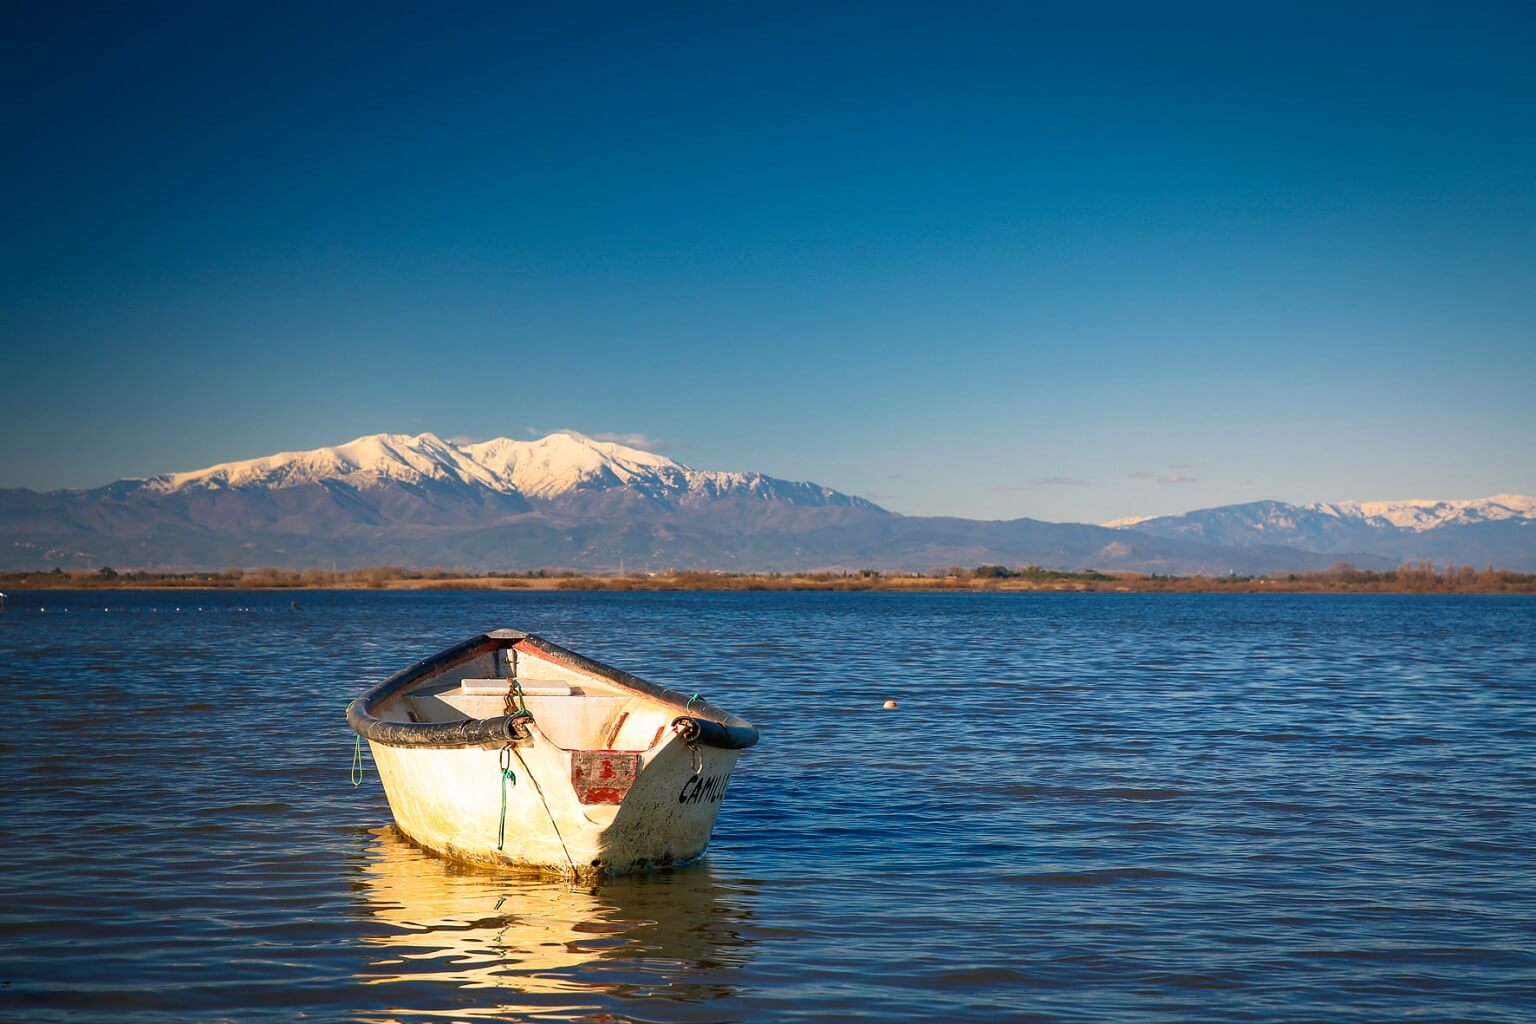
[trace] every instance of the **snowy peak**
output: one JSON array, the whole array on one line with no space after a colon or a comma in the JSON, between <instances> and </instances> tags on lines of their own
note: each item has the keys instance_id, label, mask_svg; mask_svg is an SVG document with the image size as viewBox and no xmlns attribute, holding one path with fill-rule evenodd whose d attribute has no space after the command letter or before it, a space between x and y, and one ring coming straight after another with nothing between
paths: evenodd
<instances>
[{"instance_id":1,"label":"snowy peak","mask_svg":"<svg viewBox=\"0 0 1536 1024\"><path fill-rule=\"evenodd\" d=\"M275 490L312 485L342 485L361 491L395 484L418 487L431 484L495 492L549 502L614 491L622 497L669 505L703 503L729 497L747 497L806 505L843 505L871 509L877 506L818 485L785 481L752 473L695 470L657 453L590 438L570 430L527 441L499 438L459 446L428 432L419 435L383 434L364 436L342 445L219 464L199 470L162 475L143 482L144 489L168 494L198 490Z\"/></svg>"},{"instance_id":2,"label":"snowy peak","mask_svg":"<svg viewBox=\"0 0 1536 1024\"><path fill-rule=\"evenodd\" d=\"M384 434L361 437L346 444L300 452L284 452L260 458L223 463L195 471L166 474L145 482L152 489L167 492L195 489L260 488L271 489L337 481L357 487L373 486L386 481L419 483L425 480L485 481L485 474L457 449L429 432L417 436Z\"/></svg>"},{"instance_id":3,"label":"snowy peak","mask_svg":"<svg viewBox=\"0 0 1536 1024\"><path fill-rule=\"evenodd\" d=\"M1397 501L1324 503L1314 502L1300 507L1307 510L1348 519L1360 519L1375 525L1386 525L1418 532L1452 524L1461 525L1515 519L1536 519L1536 499L1519 495L1501 494L1486 498L1461 500L1410 499Z\"/></svg>"},{"instance_id":4,"label":"snowy peak","mask_svg":"<svg viewBox=\"0 0 1536 1024\"><path fill-rule=\"evenodd\" d=\"M520 441L504 438L463 446L462 453L507 486L531 497L546 497L586 487L609 485L641 485L660 479L674 486L685 479L690 470L662 455L609 442L597 441L575 432L556 432L534 441Z\"/></svg>"},{"instance_id":5,"label":"snowy peak","mask_svg":"<svg viewBox=\"0 0 1536 1024\"><path fill-rule=\"evenodd\" d=\"M1142 523L1148 522L1159 517L1155 516L1131 516L1103 522L1100 525L1106 528L1126 528L1133 527Z\"/></svg>"}]
</instances>

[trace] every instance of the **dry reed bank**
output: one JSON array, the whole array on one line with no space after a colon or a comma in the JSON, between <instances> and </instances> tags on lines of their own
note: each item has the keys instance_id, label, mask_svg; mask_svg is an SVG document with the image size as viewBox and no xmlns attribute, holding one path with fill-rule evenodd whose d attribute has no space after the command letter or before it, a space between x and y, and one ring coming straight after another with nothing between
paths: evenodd
<instances>
[{"instance_id":1,"label":"dry reed bank","mask_svg":"<svg viewBox=\"0 0 1536 1024\"><path fill-rule=\"evenodd\" d=\"M927 573L884 573L873 570L749 574L702 570L673 570L622 575L585 575L566 570L539 569L526 572L485 573L458 569L416 569L388 566L336 571L320 569L290 570L274 568L178 573L93 570L0 573L0 589L215 589L572 590L647 591L682 590L880 591L1042 591L1340 593L1536 593L1536 574L1420 562L1383 572L1364 571L1342 562L1323 572L1249 576L1173 576L1101 571L1065 572L1030 566L1015 568L998 566L952 567Z\"/></svg>"}]
</instances>

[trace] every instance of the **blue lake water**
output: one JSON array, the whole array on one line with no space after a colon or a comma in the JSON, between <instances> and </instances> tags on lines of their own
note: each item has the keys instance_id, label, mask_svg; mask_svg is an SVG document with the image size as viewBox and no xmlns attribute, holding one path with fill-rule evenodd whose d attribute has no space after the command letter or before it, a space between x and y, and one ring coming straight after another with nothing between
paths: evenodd
<instances>
[{"instance_id":1,"label":"blue lake water","mask_svg":"<svg viewBox=\"0 0 1536 1024\"><path fill-rule=\"evenodd\" d=\"M0 617L0 878L0 1020L741 1021L1532 1020L1536 974L1536 599L1486 597L1061 594L13 593ZM763 740L737 767L707 858L688 868L578 889L453 866L397 839L375 774L354 790L343 707L368 684L475 631L524 628L650 679L704 695L759 725Z\"/></svg>"}]
</instances>

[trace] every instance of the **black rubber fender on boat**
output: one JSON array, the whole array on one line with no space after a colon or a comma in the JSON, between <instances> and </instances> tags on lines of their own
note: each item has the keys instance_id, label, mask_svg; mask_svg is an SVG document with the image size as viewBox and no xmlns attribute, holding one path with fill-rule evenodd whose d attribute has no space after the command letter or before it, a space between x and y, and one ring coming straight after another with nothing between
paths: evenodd
<instances>
[{"instance_id":1,"label":"black rubber fender on boat","mask_svg":"<svg viewBox=\"0 0 1536 1024\"><path fill-rule=\"evenodd\" d=\"M440 723L395 722L362 715L358 702L348 711L348 720L354 731L365 738L386 746L401 747L455 748L524 741L530 738L525 719L503 716L487 719Z\"/></svg>"},{"instance_id":2,"label":"black rubber fender on boat","mask_svg":"<svg viewBox=\"0 0 1536 1024\"><path fill-rule=\"evenodd\" d=\"M683 716L674 720L673 729L688 741L720 749L736 750L745 749L755 745L758 740L757 730L750 726L743 728L689 716Z\"/></svg>"},{"instance_id":3,"label":"black rubber fender on boat","mask_svg":"<svg viewBox=\"0 0 1536 1024\"><path fill-rule=\"evenodd\" d=\"M347 707L347 720L354 732L368 740L393 747L457 748L502 743L528 737L524 726L521 736L514 735L518 727L509 716L480 720L438 723L399 722L379 718L373 712L374 708L398 690L409 687L423 676L498 647L499 643L482 633L405 668L371 689Z\"/></svg>"}]
</instances>

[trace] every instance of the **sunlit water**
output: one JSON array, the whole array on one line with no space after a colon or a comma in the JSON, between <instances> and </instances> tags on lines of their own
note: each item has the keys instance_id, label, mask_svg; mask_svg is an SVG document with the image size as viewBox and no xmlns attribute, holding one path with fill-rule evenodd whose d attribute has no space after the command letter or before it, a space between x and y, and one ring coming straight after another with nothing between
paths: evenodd
<instances>
[{"instance_id":1,"label":"sunlit water","mask_svg":"<svg viewBox=\"0 0 1536 1024\"><path fill-rule=\"evenodd\" d=\"M1536 600L1511 598L1130 595L185 593L13 593L0 617L0 807L0 1017L5 1020L726 1021L1531 1020L1536 992ZM519 627L741 713L763 729L734 776L709 855L694 867L577 890L454 866L397 839L376 775L353 790L343 706L367 684L474 631Z\"/></svg>"}]
</instances>

